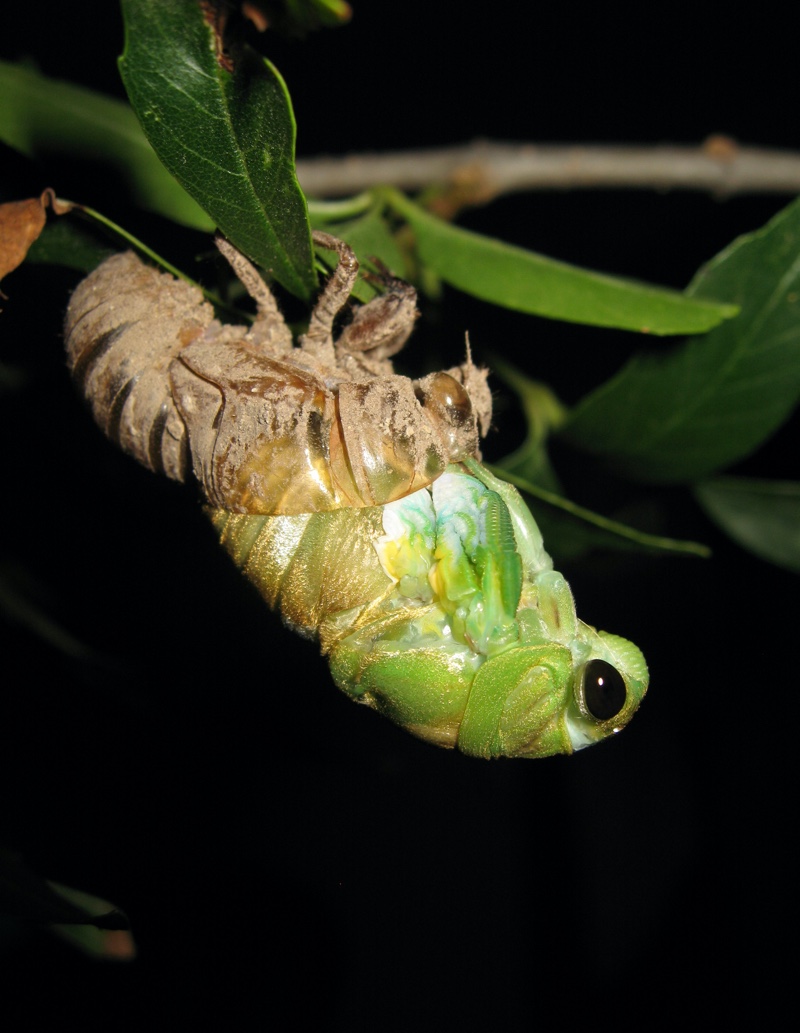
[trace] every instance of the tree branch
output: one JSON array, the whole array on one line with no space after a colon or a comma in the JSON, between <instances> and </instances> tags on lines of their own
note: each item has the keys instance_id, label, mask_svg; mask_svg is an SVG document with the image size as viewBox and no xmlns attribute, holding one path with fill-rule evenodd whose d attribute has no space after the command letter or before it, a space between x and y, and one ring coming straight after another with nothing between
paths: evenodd
<instances>
[{"instance_id":1,"label":"tree branch","mask_svg":"<svg viewBox=\"0 0 800 1033\"><path fill-rule=\"evenodd\" d=\"M438 184L457 194L456 205L485 203L498 195L522 191L598 188L681 189L708 191L722 197L748 192L800 194L800 153L740 146L727 137L715 136L698 147L662 145L646 146L504 144L478 140L464 145L438 149L302 159L297 162L297 172L304 191L311 197L349 196L379 184L409 190L418 190Z\"/></svg>"}]
</instances>

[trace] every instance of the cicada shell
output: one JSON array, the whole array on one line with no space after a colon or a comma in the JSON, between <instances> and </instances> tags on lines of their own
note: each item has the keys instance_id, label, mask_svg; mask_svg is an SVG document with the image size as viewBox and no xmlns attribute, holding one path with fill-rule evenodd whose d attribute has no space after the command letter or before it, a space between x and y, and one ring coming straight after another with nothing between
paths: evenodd
<instances>
[{"instance_id":1,"label":"cicada shell","mask_svg":"<svg viewBox=\"0 0 800 1033\"><path fill-rule=\"evenodd\" d=\"M196 288L154 271L129 253L110 259L77 288L67 312L66 335L70 367L106 434L146 466L182 481L196 476L223 546L272 607L295 629L318 637L338 688L430 742L481 757L539 757L574 751L619 731L633 715L648 686L647 666L636 645L579 621L570 589L546 552L536 523L516 490L493 477L475 458L492 413L485 373L468 360L461 366L414 381L394 374L390 357L405 343L417 314L414 291L395 280L384 295L362 307L336 339L332 325L353 284L357 262L347 245L317 233L317 244L337 250L340 262L312 312L308 330L295 345L268 289L250 264L226 243L220 245L257 304L258 316L252 328L220 324Z\"/></svg>"},{"instance_id":2,"label":"cicada shell","mask_svg":"<svg viewBox=\"0 0 800 1033\"><path fill-rule=\"evenodd\" d=\"M251 328L220 323L198 288L147 266L130 252L110 258L77 287L68 306L65 330L68 363L100 426L112 440L150 469L184 482L194 473L209 504L235 513L286 514L375 506L397 499L432 482L452 462L479 454L479 430L486 431L492 415L485 373L471 363L417 380L395 375L389 357L404 345L416 317L415 291L393 279L387 293L357 310L351 322L335 340L332 323L350 294L358 266L350 249L332 237L316 233L316 242L340 252L340 263L313 312L309 329L296 346L270 292L249 262L224 241L220 245L258 304L258 317Z\"/></svg>"}]
</instances>

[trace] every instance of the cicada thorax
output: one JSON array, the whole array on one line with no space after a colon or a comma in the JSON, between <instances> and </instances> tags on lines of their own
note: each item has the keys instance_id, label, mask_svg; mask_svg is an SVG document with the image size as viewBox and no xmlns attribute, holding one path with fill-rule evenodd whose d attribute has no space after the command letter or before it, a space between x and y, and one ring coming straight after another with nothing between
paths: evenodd
<instances>
[{"instance_id":1,"label":"cicada thorax","mask_svg":"<svg viewBox=\"0 0 800 1033\"><path fill-rule=\"evenodd\" d=\"M291 514L380 505L423 487L442 473L450 461L474 455L478 448L477 425L467 393L451 373L435 374L426 384L395 375L354 379L296 350L284 359L264 354L246 339L227 342L225 348L203 336L183 350L171 368L173 396L188 433L195 472L211 505L235 512L258 514ZM438 398L446 393L448 401L442 406Z\"/></svg>"},{"instance_id":2,"label":"cicada thorax","mask_svg":"<svg viewBox=\"0 0 800 1033\"><path fill-rule=\"evenodd\" d=\"M317 243L340 251L340 264L313 312L309 330L296 347L267 287L250 264L226 244L222 248L258 304L258 316L252 327L221 324L197 288L146 266L131 253L112 257L81 283L71 298L65 328L69 364L99 423L111 439L149 468L182 481L193 471L210 506L234 512L257 514L294 514L382 505L429 484L452 462L479 454L479 432L486 432L492 407L485 374L471 363L415 381L393 374L389 357L405 343L416 315L413 288L392 280L390 292L357 310L353 321L334 342L332 322L351 290L357 265L351 251L335 239L317 233Z\"/></svg>"}]
</instances>

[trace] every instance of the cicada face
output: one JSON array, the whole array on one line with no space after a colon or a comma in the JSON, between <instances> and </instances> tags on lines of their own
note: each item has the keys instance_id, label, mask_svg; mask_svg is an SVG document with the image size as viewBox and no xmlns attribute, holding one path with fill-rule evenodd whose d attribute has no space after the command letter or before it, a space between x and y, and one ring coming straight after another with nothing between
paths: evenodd
<instances>
[{"instance_id":1,"label":"cicada face","mask_svg":"<svg viewBox=\"0 0 800 1033\"><path fill-rule=\"evenodd\" d=\"M229 511L258 514L290 514L382 505L429 484L452 462L479 454L479 429L487 430L492 407L484 373L471 363L415 381L394 374L387 356L402 347L416 318L415 292L407 285L391 280L390 292L358 310L355 320L334 340L332 322L349 295L357 268L352 252L339 242L318 233L317 241L346 254L345 277L331 280L312 315L309 330L296 347L268 289L251 265L228 245L222 247L256 298L259 316L251 328L219 324L198 289L144 265L131 253L111 257L81 284L71 298L65 328L69 364L97 419L108 435L145 466L183 481L193 471L209 504Z\"/></svg>"}]
</instances>

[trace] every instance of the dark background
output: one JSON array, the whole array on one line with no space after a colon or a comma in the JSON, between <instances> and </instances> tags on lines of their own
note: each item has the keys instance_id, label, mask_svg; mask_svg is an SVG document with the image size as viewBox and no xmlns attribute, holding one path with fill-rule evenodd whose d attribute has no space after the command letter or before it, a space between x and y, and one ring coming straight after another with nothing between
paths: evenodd
<instances>
[{"instance_id":1,"label":"dark background","mask_svg":"<svg viewBox=\"0 0 800 1033\"><path fill-rule=\"evenodd\" d=\"M2 1020L10 1031L57 1019L124 1030L209 1020L221 1029L298 1029L312 1019L326 1029L493 1028L602 1020L619 1029L668 1029L686 1021L770 1020L787 976L788 909L794 887L786 843L794 818L796 578L740 551L715 531L683 490L651 493L670 533L700 539L714 547L711 561L600 556L566 569L583 618L637 641L651 663L651 691L631 727L614 741L575 756L538 762L480 762L424 745L338 694L315 647L284 630L221 554L191 491L154 478L104 442L72 393L61 355L60 318L77 277L64 271L24 267L6 280L0 360L25 368L28 379L3 405L5 487L0 558L7 578L71 636L72 648L58 648L17 620L3 625L0 754L4 837L40 874L109 898L131 915L140 956L131 966L96 966L45 934L8 927L1 942ZM488 5L481 10L446 2L361 3L350 27L268 47L294 96L300 155L433 146L483 137L504 140L698 143L713 132L768 146L797 148L796 42L769 5L721 21L678 4L624 18L608 7ZM464 217L463 223L564 260L677 287L736 235L762 226L789 198L586 192L506 198ZM477 354L505 354L571 402L614 371L638 343L630 335L530 320L445 291L441 307L426 306L410 364L435 348L456 362L467 328ZM46 20L31 7L4 12L0 57L32 56L46 73L122 95L115 65L123 34L114 3L63 6L62 17ZM174 260L187 262L205 244L157 219L129 211L109 180L90 165L26 161L2 151L0 200L33 195L48 185L107 213ZM796 432L789 429L741 470L796 478ZM602 510L604 477L567 459L564 472L573 493ZM486 444L489 459L515 445L516 416L498 384L498 434Z\"/></svg>"}]
</instances>

